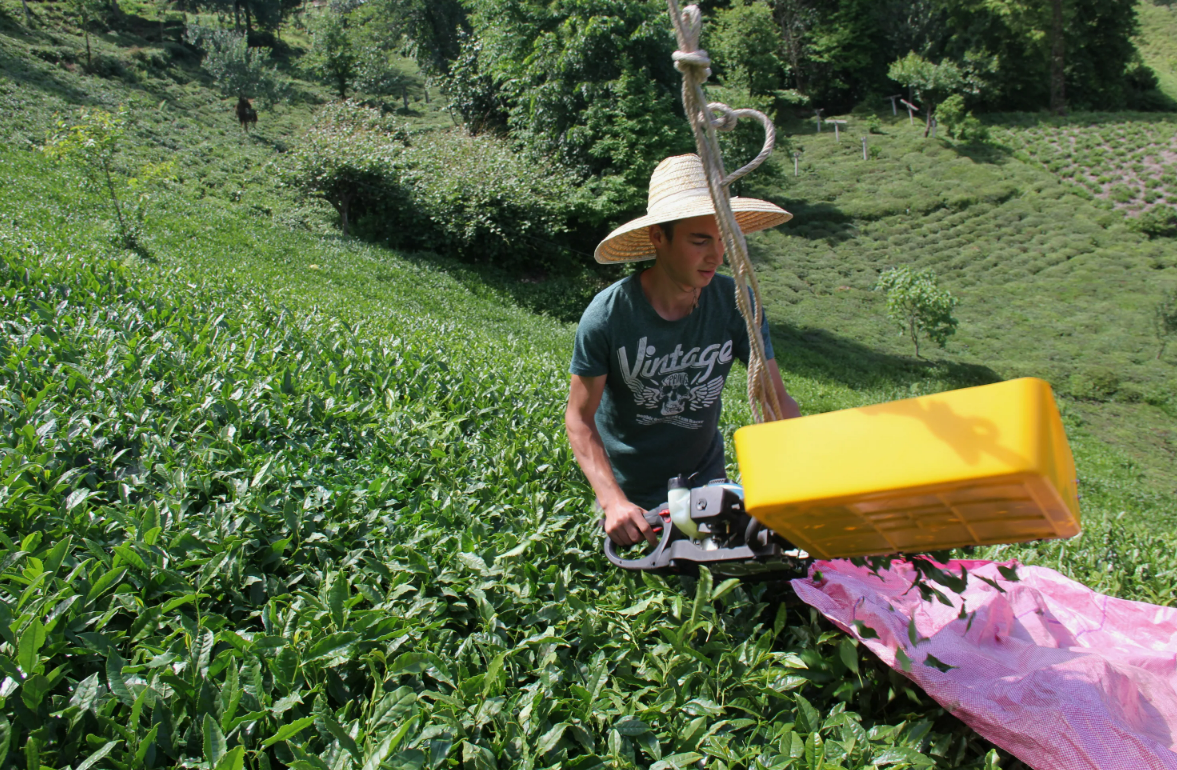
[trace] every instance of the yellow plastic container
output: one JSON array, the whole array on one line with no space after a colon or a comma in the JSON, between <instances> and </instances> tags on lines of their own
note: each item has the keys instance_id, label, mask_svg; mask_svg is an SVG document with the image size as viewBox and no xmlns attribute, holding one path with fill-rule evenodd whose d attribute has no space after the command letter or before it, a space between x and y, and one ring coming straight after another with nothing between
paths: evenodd
<instances>
[{"instance_id":1,"label":"yellow plastic container","mask_svg":"<svg viewBox=\"0 0 1177 770\"><path fill-rule=\"evenodd\" d=\"M745 427L736 432L735 441L747 508L751 515L815 557L832 558L928 550L1074 536L1080 531L1075 466L1048 382L1026 378L883 404Z\"/></svg>"}]
</instances>

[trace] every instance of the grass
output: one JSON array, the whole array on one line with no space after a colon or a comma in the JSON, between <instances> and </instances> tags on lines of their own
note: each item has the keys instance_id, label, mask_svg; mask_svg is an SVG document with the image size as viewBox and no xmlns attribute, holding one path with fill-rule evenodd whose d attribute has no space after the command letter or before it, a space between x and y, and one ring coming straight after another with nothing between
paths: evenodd
<instances>
[{"instance_id":1,"label":"grass","mask_svg":"<svg viewBox=\"0 0 1177 770\"><path fill-rule=\"evenodd\" d=\"M0 291L3 497L0 501L0 587L3 595L8 759L36 766L278 766L389 766L674 767L708 757L710 767L808 767L819 749L841 767L982 767L991 747L804 608L787 602L782 584L747 585L711 602L709 582L646 580L611 569L601 557L587 489L561 433L572 325L527 310L547 288L468 269L437 255L405 254L337 236L330 211L294 199L267 168L323 95L314 84L298 83L306 99L262 113L257 133L245 137L190 65L104 80L34 56L32 46L78 47L65 30L23 35L9 26L0 33L6 80L0 82ZM1153 466L1173 438L1133 426L1170 426L1168 406L1116 399L1128 384L1144 390L1172 368L1131 357L1147 338L1126 321L1148 305L1147 275L1172 280L1169 251L1124 229L1122 214L1093 205L1045 170L999 147L975 149L919 140L896 121L876 141L881 158L864 166L853 145L803 134L805 176L769 192L798 214L793 226L755 241L780 359L791 391L809 414L1024 374L1046 373L1067 383L1087 365L1125 366L1113 400L1061 400L1082 483L1084 534L1067 542L994 547L978 555L1050 566L1112 595L1172 605L1177 576L1173 504ZM182 179L153 200L138 253L113 247L106 199L36 152L54 116L82 103L136 110L121 168L174 158ZM879 267L898 257L938 268L961 298L965 327L944 356L915 362L884 323L871 285ZM728 386L725 433L749 419L738 374ZM1063 321L1062 302L1082 310L1084 324ZM1058 237L1076 254L1049 265ZM98 41L103 56L124 57L116 41Z\"/></svg>"},{"instance_id":2,"label":"grass","mask_svg":"<svg viewBox=\"0 0 1177 770\"><path fill-rule=\"evenodd\" d=\"M1156 73L1161 91L1171 98L1177 98L1177 11L1171 3L1159 2L1155 0L1141 0L1137 7L1142 31L1137 40L1137 46L1145 63Z\"/></svg>"}]
</instances>

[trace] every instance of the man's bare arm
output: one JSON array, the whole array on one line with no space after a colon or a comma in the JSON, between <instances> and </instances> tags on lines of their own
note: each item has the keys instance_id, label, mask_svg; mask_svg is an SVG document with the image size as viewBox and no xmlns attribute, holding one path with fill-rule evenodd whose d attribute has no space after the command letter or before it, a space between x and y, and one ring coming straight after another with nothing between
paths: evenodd
<instances>
[{"instance_id":1,"label":"man's bare arm","mask_svg":"<svg viewBox=\"0 0 1177 770\"><path fill-rule=\"evenodd\" d=\"M588 377L572 375L569 399L565 417L566 432L576 459L589 482L605 514L605 530L612 540L620 545L629 545L640 541L643 537L653 544L657 539L644 518L644 509L630 502L616 481L594 419L604 391L606 376Z\"/></svg>"},{"instance_id":2,"label":"man's bare arm","mask_svg":"<svg viewBox=\"0 0 1177 770\"><path fill-rule=\"evenodd\" d=\"M769 359L766 363L769 374L785 419L800 417L801 413L798 405L794 399L787 393L777 363L774 359Z\"/></svg>"}]
</instances>

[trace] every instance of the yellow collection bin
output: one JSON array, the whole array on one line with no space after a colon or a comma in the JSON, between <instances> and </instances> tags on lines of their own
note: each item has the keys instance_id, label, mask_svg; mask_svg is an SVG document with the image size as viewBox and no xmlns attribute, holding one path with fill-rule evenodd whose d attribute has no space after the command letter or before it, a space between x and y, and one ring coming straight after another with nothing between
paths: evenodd
<instances>
[{"instance_id":1,"label":"yellow collection bin","mask_svg":"<svg viewBox=\"0 0 1177 770\"><path fill-rule=\"evenodd\" d=\"M741 428L734 435L747 509L753 517L818 558L833 558L1072 537L1080 531L1075 465L1048 382L1026 378L888 403Z\"/></svg>"}]
</instances>

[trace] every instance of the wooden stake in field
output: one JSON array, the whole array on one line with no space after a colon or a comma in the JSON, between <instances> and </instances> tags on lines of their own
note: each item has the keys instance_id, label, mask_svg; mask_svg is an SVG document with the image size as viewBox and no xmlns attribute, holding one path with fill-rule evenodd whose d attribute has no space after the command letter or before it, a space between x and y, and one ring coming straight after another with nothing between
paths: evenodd
<instances>
[{"instance_id":1,"label":"wooden stake in field","mask_svg":"<svg viewBox=\"0 0 1177 770\"><path fill-rule=\"evenodd\" d=\"M900 103L904 105L907 109L909 113L909 122L914 126L914 119L913 115L921 110L920 109L908 101L904 99L899 99Z\"/></svg>"},{"instance_id":2,"label":"wooden stake in field","mask_svg":"<svg viewBox=\"0 0 1177 770\"><path fill-rule=\"evenodd\" d=\"M830 123L834 126L835 130L836 141L840 141L839 127L847 124L847 121L843 120L827 120L826 123Z\"/></svg>"},{"instance_id":3,"label":"wooden stake in field","mask_svg":"<svg viewBox=\"0 0 1177 770\"><path fill-rule=\"evenodd\" d=\"M817 123L817 132L821 133L821 128L822 120L821 115L824 111L824 107L820 109L814 109L815 114Z\"/></svg>"},{"instance_id":4,"label":"wooden stake in field","mask_svg":"<svg viewBox=\"0 0 1177 770\"><path fill-rule=\"evenodd\" d=\"M795 170L795 177L799 177L799 158L802 154L798 151L794 151L793 155Z\"/></svg>"},{"instance_id":5,"label":"wooden stake in field","mask_svg":"<svg viewBox=\"0 0 1177 770\"><path fill-rule=\"evenodd\" d=\"M862 139L862 143L863 157L864 161L868 159L867 146L867 136L863 134Z\"/></svg>"},{"instance_id":6,"label":"wooden stake in field","mask_svg":"<svg viewBox=\"0 0 1177 770\"><path fill-rule=\"evenodd\" d=\"M886 97L884 97L889 99L891 103L893 111L893 115L897 117L897 106L896 102L902 98L902 94L898 94Z\"/></svg>"}]
</instances>

